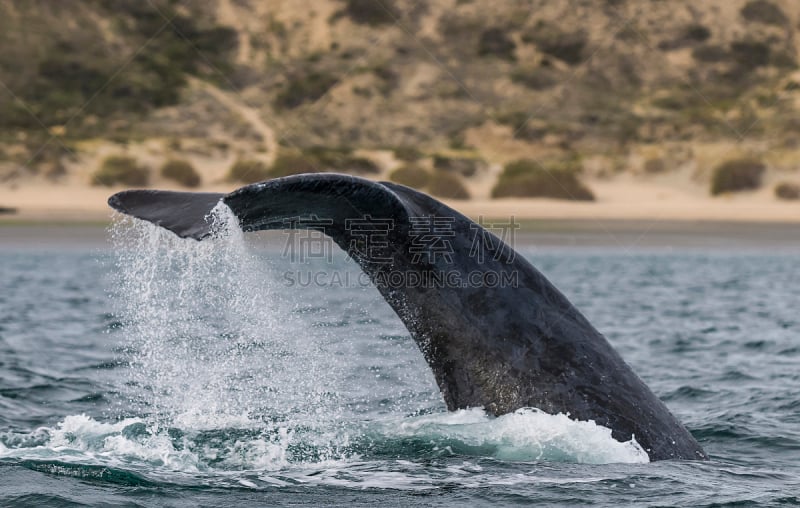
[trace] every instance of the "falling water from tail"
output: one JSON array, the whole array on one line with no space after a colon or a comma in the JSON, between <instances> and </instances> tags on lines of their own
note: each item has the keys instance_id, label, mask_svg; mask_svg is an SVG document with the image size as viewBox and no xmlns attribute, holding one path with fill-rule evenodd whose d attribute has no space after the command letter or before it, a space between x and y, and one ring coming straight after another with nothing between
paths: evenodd
<instances>
[{"instance_id":1,"label":"falling water from tail","mask_svg":"<svg viewBox=\"0 0 800 508\"><path fill-rule=\"evenodd\" d=\"M213 210L213 237L204 242L180 239L164 230L140 221L124 220L114 228L114 239L118 249L117 271L121 309L130 340L128 351L135 403L142 414L147 414L154 429L172 426L195 428L258 425L264 418L285 419L322 405L319 383L322 358L320 348L297 330L305 325L292 317L291 306L281 299L272 286L274 278L267 273L269 265L248 249L236 219L225 205L221 204ZM326 365L325 370L335 369L335 365Z\"/></svg>"}]
</instances>

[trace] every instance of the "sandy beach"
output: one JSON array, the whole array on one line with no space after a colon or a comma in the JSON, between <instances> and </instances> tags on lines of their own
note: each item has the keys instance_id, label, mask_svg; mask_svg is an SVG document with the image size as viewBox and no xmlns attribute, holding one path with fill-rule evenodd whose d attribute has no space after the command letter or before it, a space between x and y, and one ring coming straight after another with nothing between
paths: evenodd
<instances>
[{"instance_id":1,"label":"sandy beach","mask_svg":"<svg viewBox=\"0 0 800 508\"><path fill-rule=\"evenodd\" d=\"M647 179L631 175L622 175L612 179L588 181L598 200L592 202L576 202L541 198L517 199L493 199L479 198L462 201L447 201L449 205L473 218L515 218L523 220L547 219L552 220L604 220L754 222L800 223L800 201L779 201L773 195L771 186L767 185L757 191L710 197L702 186L675 178L663 179ZM30 182L13 189L7 187L0 189L0 207L16 208L16 213L0 215L0 222L107 222L112 214L106 203L108 197L125 187L91 187L80 182L73 181L60 184ZM215 184L196 189L208 192L229 192L240 186L235 184ZM153 188L185 190L165 182L157 182Z\"/></svg>"},{"instance_id":2,"label":"sandy beach","mask_svg":"<svg viewBox=\"0 0 800 508\"><path fill-rule=\"evenodd\" d=\"M624 176L611 180L590 182L598 198L596 202L574 202L549 199L477 199L447 203L475 220L508 222L512 218L520 226L515 241L516 246L586 246L665 249L690 247L733 248L771 246L794 249L800 247L800 203L777 201L767 188L760 191L713 198L703 195L702 190L690 185L670 185ZM30 248L93 244L99 247L108 244L107 228L114 214L106 203L108 196L124 188L91 187L74 182L60 185L38 183L0 191L0 206L16 208L16 213L0 215L0 245L8 247L25 246ZM201 190L209 192L229 192L238 186L232 185L206 185ZM158 183L157 188L178 188Z\"/></svg>"}]
</instances>

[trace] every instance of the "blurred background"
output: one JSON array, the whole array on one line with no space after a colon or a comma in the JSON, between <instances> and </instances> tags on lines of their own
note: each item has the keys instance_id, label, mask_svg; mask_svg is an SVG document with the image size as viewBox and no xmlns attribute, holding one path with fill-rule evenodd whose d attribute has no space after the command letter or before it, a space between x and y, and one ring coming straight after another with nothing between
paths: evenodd
<instances>
[{"instance_id":1,"label":"blurred background","mask_svg":"<svg viewBox=\"0 0 800 508\"><path fill-rule=\"evenodd\" d=\"M292 173L334 171L404 183L440 197L471 215L565 218L800 221L800 184L800 73L798 66L800 3L789 0L646 1L642 0L511 0L499 3L487 0L88 0L84 1L4 0L0 2L0 208L8 218L107 220L106 197L117 188L142 187L230 190L247 183Z\"/></svg>"}]
</instances>

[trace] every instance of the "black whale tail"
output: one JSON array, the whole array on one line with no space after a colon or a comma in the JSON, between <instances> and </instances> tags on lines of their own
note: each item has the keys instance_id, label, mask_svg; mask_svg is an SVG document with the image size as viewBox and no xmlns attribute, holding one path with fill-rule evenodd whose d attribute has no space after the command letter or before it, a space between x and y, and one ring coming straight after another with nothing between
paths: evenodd
<instances>
[{"instance_id":1,"label":"black whale tail","mask_svg":"<svg viewBox=\"0 0 800 508\"><path fill-rule=\"evenodd\" d=\"M281 178L246 186L228 194L135 190L120 192L109 199L110 206L123 213L152 222L184 238L201 240L211 234L210 211L222 200L234 213L245 231L310 227L323 231L358 262L406 326L431 367L449 410L480 406L497 416L524 407L535 407L552 414L563 413L579 420L591 420L612 430L613 438L624 442L634 437L652 459L706 459L701 446L628 366L604 338L546 278L510 246L459 213L427 195L399 185L336 174L310 174ZM389 282L394 274L413 274L420 280L442 280L440 275L456 276L437 284L397 285ZM489 284L490 277L508 284Z\"/></svg>"}]
</instances>

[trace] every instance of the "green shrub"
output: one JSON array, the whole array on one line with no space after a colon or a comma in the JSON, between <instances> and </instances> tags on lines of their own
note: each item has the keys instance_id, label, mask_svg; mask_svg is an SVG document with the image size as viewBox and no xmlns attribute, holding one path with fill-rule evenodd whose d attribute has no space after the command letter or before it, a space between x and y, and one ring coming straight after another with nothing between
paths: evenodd
<instances>
[{"instance_id":1,"label":"green shrub","mask_svg":"<svg viewBox=\"0 0 800 508\"><path fill-rule=\"evenodd\" d=\"M746 69L753 69L770 64L771 48L766 43L757 41L744 40L742 41L736 41L732 42L730 48L733 59L742 67Z\"/></svg>"},{"instance_id":2,"label":"green shrub","mask_svg":"<svg viewBox=\"0 0 800 508\"><path fill-rule=\"evenodd\" d=\"M658 108L663 109L677 111L683 110L688 106L689 102L684 93L678 91L678 93L659 96L652 99L652 105Z\"/></svg>"},{"instance_id":3,"label":"green shrub","mask_svg":"<svg viewBox=\"0 0 800 508\"><path fill-rule=\"evenodd\" d=\"M711 37L711 33L710 29L703 25L699 24L691 24L685 28L683 37L687 40L698 42L703 42Z\"/></svg>"},{"instance_id":4,"label":"green shrub","mask_svg":"<svg viewBox=\"0 0 800 508\"><path fill-rule=\"evenodd\" d=\"M321 98L334 86L338 83L338 78L330 74L319 72L311 72L297 75L291 76L285 86L277 95L274 101L274 106L278 109L293 109L298 107L305 103L314 102Z\"/></svg>"},{"instance_id":5,"label":"green shrub","mask_svg":"<svg viewBox=\"0 0 800 508\"><path fill-rule=\"evenodd\" d=\"M470 194L458 176L445 172L437 171L431 176L428 188L428 192L435 196L447 199L465 200L470 198Z\"/></svg>"},{"instance_id":6,"label":"green shrub","mask_svg":"<svg viewBox=\"0 0 800 508\"><path fill-rule=\"evenodd\" d=\"M512 130L512 134L515 139L530 141L538 140L544 137L547 133L547 129L541 126L537 126L531 121L533 117L529 112L523 111L514 111L498 115L495 119L499 124L510 126Z\"/></svg>"},{"instance_id":7,"label":"green shrub","mask_svg":"<svg viewBox=\"0 0 800 508\"><path fill-rule=\"evenodd\" d=\"M393 24L400 15L392 1L388 0L348 0L344 12L354 23L363 24L374 26L385 24Z\"/></svg>"},{"instance_id":8,"label":"green shrub","mask_svg":"<svg viewBox=\"0 0 800 508\"><path fill-rule=\"evenodd\" d=\"M284 177L296 174L313 173L319 172L323 170L320 166L318 161L314 157L292 151L279 153L272 166L267 173L270 178Z\"/></svg>"},{"instance_id":9,"label":"green shrub","mask_svg":"<svg viewBox=\"0 0 800 508\"><path fill-rule=\"evenodd\" d=\"M740 11L741 16L748 21L758 22L766 24L777 25L785 25L788 19L785 13L776 5L766 0L750 0Z\"/></svg>"},{"instance_id":10,"label":"green shrub","mask_svg":"<svg viewBox=\"0 0 800 508\"><path fill-rule=\"evenodd\" d=\"M545 167L530 159L521 159L507 164L492 192L492 197L546 197L560 199L590 201L595 199L593 193L581 183L577 176L579 169L573 162L561 163L553 163Z\"/></svg>"},{"instance_id":11,"label":"green shrub","mask_svg":"<svg viewBox=\"0 0 800 508\"><path fill-rule=\"evenodd\" d=\"M380 172L380 167L370 159L363 157L352 157L345 160L343 165L340 169L345 172L349 173L364 174L376 174Z\"/></svg>"},{"instance_id":12,"label":"green shrub","mask_svg":"<svg viewBox=\"0 0 800 508\"><path fill-rule=\"evenodd\" d=\"M228 172L226 179L230 182L253 183L269 179L271 176L270 171L266 164L260 160L250 159L238 159L231 167Z\"/></svg>"},{"instance_id":13,"label":"green shrub","mask_svg":"<svg viewBox=\"0 0 800 508\"><path fill-rule=\"evenodd\" d=\"M783 182L776 185L774 192L777 198L783 200L796 200L800 199L800 185L793 183Z\"/></svg>"},{"instance_id":14,"label":"green shrub","mask_svg":"<svg viewBox=\"0 0 800 508\"><path fill-rule=\"evenodd\" d=\"M378 89L382 95L387 96L395 89L396 89L400 80L400 75L387 64L376 65L372 70L373 75L379 80Z\"/></svg>"},{"instance_id":15,"label":"green shrub","mask_svg":"<svg viewBox=\"0 0 800 508\"><path fill-rule=\"evenodd\" d=\"M797 64L793 50L789 49L790 50L785 50L771 51L770 60L770 64L776 67L783 68L793 68L797 66Z\"/></svg>"},{"instance_id":16,"label":"green shrub","mask_svg":"<svg viewBox=\"0 0 800 508\"><path fill-rule=\"evenodd\" d=\"M478 53L481 56L490 56L508 60L515 60L514 50L517 48L514 42L506 33L504 29L496 28L490 28L482 32L479 42Z\"/></svg>"},{"instance_id":17,"label":"green shrub","mask_svg":"<svg viewBox=\"0 0 800 508\"><path fill-rule=\"evenodd\" d=\"M681 33L672 39L661 41L658 46L661 50L674 50L693 45L708 40L711 36L711 31L703 25L699 24L691 24L683 29Z\"/></svg>"},{"instance_id":18,"label":"green shrub","mask_svg":"<svg viewBox=\"0 0 800 508\"><path fill-rule=\"evenodd\" d=\"M482 159L466 157L450 157L438 154L434 156L433 161L434 168L439 170L458 173L466 177L474 176L478 169L485 165L485 163Z\"/></svg>"},{"instance_id":19,"label":"green shrub","mask_svg":"<svg viewBox=\"0 0 800 508\"><path fill-rule=\"evenodd\" d=\"M456 10L445 10L439 19L438 26L438 30L444 39L453 42L460 42L468 38L469 40L483 28L485 21L477 16L466 15Z\"/></svg>"},{"instance_id":20,"label":"green shrub","mask_svg":"<svg viewBox=\"0 0 800 508\"><path fill-rule=\"evenodd\" d=\"M200 185L201 181L200 176L190 162L182 159L171 159L164 163L160 170L161 176L167 179L173 180L186 187L194 188Z\"/></svg>"},{"instance_id":21,"label":"green shrub","mask_svg":"<svg viewBox=\"0 0 800 508\"><path fill-rule=\"evenodd\" d=\"M452 131L448 134L448 147L455 150L462 150L468 148L467 144L466 135L465 131L456 129Z\"/></svg>"},{"instance_id":22,"label":"green shrub","mask_svg":"<svg viewBox=\"0 0 800 508\"><path fill-rule=\"evenodd\" d=\"M426 170L417 166L411 165L407 165L399 168L390 173L389 177L390 181L417 189L424 189L430 182L431 178L431 174Z\"/></svg>"},{"instance_id":23,"label":"green shrub","mask_svg":"<svg viewBox=\"0 0 800 508\"><path fill-rule=\"evenodd\" d=\"M345 147L334 148L317 146L308 149L304 155L311 162L320 168L319 171L338 171L347 173L366 174L375 174L380 172L380 168L371 160L364 157L359 157L352 155L352 149Z\"/></svg>"},{"instance_id":24,"label":"green shrub","mask_svg":"<svg viewBox=\"0 0 800 508\"><path fill-rule=\"evenodd\" d=\"M558 75L554 70L544 67L533 69L514 69L510 76L512 82L522 85L533 90L544 90L552 87L559 83Z\"/></svg>"},{"instance_id":25,"label":"green shrub","mask_svg":"<svg viewBox=\"0 0 800 508\"><path fill-rule=\"evenodd\" d=\"M423 156L422 152L414 146L399 146L394 149L394 155L396 159L406 162L415 162L422 158Z\"/></svg>"},{"instance_id":26,"label":"green shrub","mask_svg":"<svg viewBox=\"0 0 800 508\"><path fill-rule=\"evenodd\" d=\"M765 170L765 165L759 161L751 159L737 159L727 161L715 168L712 176L711 189L711 195L718 195L722 193L756 189L760 187L762 174Z\"/></svg>"},{"instance_id":27,"label":"green shrub","mask_svg":"<svg viewBox=\"0 0 800 508\"><path fill-rule=\"evenodd\" d=\"M701 62L714 63L721 62L729 59L731 56L726 49L718 45L703 45L693 49L692 54L694 59Z\"/></svg>"},{"instance_id":28,"label":"green shrub","mask_svg":"<svg viewBox=\"0 0 800 508\"><path fill-rule=\"evenodd\" d=\"M285 150L280 152L268 172L268 176L273 178L305 173L314 173L328 171L356 174L375 174L380 172L380 168L369 158L353 156L350 148L334 148L317 146L310 148L303 152L292 150Z\"/></svg>"},{"instance_id":29,"label":"green shrub","mask_svg":"<svg viewBox=\"0 0 800 508\"><path fill-rule=\"evenodd\" d=\"M575 65L582 62L584 49L588 41L586 33L582 31L570 32L564 32L558 26L539 21L536 26L522 35L523 42L536 44L542 52L559 59L571 65Z\"/></svg>"},{"instance_id":30,"label":"green shrub","mask_svg":"<svg viewBox=\"0 0 800 508\"><path fill-rule=\"evenodd\" d=\"M138 164L135 158L126 156L110 156L103 161L100 168L92 175L91 182L92 185L112 186L116 184L121 184L131 186L147 186L149 179L149 173L148 169Z\"/></svg>"}]
</instances>

